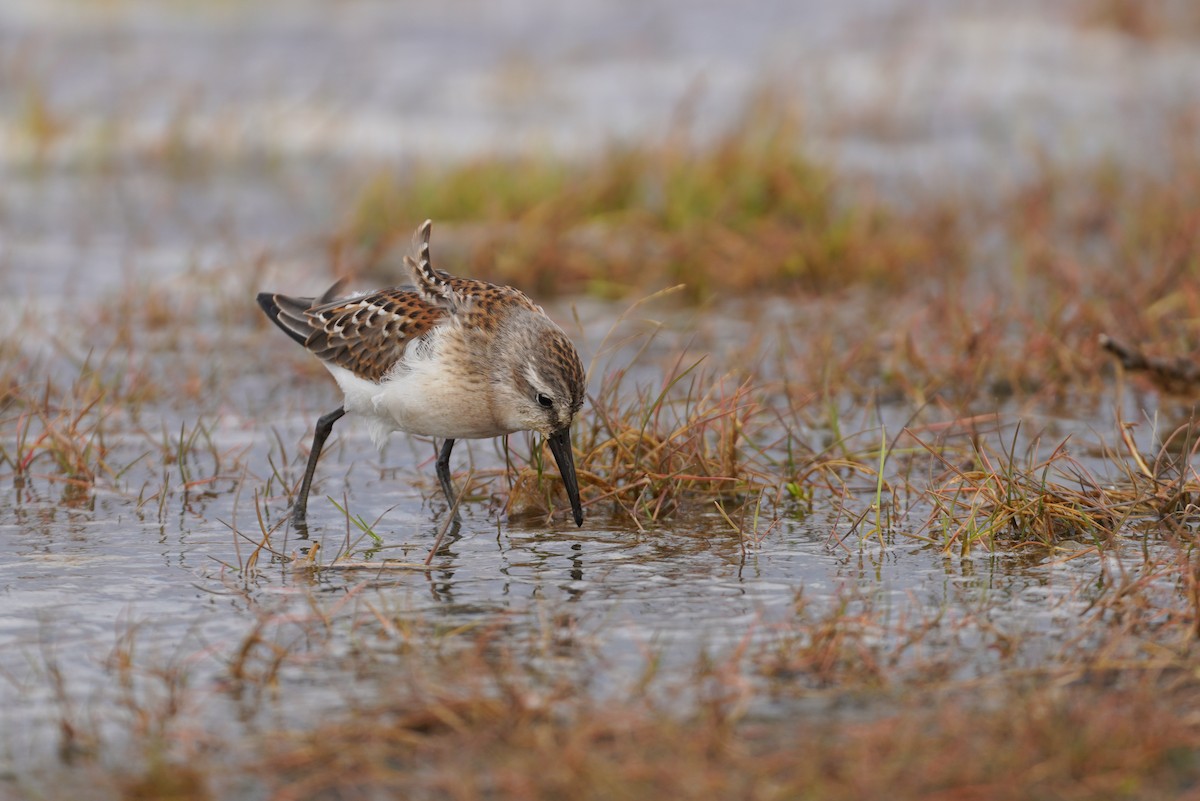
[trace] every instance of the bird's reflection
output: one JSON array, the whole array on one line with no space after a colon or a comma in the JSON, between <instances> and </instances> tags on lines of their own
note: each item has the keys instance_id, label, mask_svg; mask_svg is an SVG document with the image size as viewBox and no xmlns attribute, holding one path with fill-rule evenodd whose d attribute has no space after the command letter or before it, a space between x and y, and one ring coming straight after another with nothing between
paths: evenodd
<instances>
[{"instance_id":1,"label":"bird's reflection","mask_svg":"<svg viewBox=\"0 0 1200 801\"><path fill-rule=\"evenodd\" d=\"M446 529L439 529L429 555L426 560L426 565L430 565L436 559L442 567L435 570L427 570L425 574L433 600L445 603L454 602L453 583L455 572L453 568L459 558L459 552L453 547L462 539L461 528L461 520L457 514L450 518L450 526Z\"/></svg>"}]
</instances>

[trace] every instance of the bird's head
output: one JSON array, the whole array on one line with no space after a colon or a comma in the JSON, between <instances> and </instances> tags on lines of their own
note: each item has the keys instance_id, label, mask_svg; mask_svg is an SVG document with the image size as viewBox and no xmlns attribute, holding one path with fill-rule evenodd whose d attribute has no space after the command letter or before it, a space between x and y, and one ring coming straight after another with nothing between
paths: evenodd
<instances>
[{"instance_id":1,"label":"bird's head","mask_svg":"<svg viewBox=\"0 0 1200 801\"><path fill-rule=\"evenodd\" d=\"M505 326L507 333L494 350L492 367L495 413L509 430L533 430L545 435L560 470L577 525L582 525L583 518L570 439L570 426L583 405L586 389L584 368L574 345L560 328L540 313L522 313L520 324Z\"/></svg>"}]
</instances>

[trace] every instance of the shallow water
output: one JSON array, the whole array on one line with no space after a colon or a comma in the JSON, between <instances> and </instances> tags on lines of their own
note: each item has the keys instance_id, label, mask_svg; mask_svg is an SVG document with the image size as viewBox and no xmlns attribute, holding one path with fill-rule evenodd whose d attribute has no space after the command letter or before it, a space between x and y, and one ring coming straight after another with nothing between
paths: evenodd
<instances>
[{"instance_id":1,"label":"shallow water","mask_svg":"<svg viewBox=\"0 0 1200 801\"><path fill-rule=\"evenodd\" d=\"M0 621L0 720L11 759L44 759L61 742L60 719L81 714L120 742L125 715L118 666L125 648L147 673L183 671L205 702L191 713L235 737L246 714L227 692L229 661L253 627L268 618L279 642L305 641L313 635L285 621L310 618L314 602L336 623L304 659L287 660L274 691L290 702L258 706L253 713L303 726L342 706L357 692L346 683L347 661L376 627L361 605L369 604L394 622L446 631L501 627L506 642L548 672L565 671L597 695L626 693L653 658L662 676L690 676L701 653L726 654L741 643L766 648L803 614L819 617L846 605L868 609L875 643L886 650L912 618L938 618L936 638L963 676L986 674L996 657L987 648L996 628L1018 641L1030 664L1062 647L1087 603L1101 563L1096 555L1065 561L1061 554L1026 557L980 552L965 559L894 533L882 544L853 531L818 498L812 513L784 510L778 526L745 548L716 511L687 514L640 532L595 509L580 530L560 518L552 524L498 520L483 502L466 506L461 534L436 555L428 572L387 562L424 560L444 508L435 495L430 448L399 437L383 458L375 456L363 430L343 423L322 462L310 509L309 539L283 529L271 539L276 552L300 558L318 542L326 564L349 543L355 565L372 560L378 568L309 570L262 556L256 572L240 571L259 536L253 494L269 490L267 457L279 447L264 431L235 438L245 457L241 481L223 478L197 493L184 493L175 477L167 501L138 503L133 490L101 490L74 507L63 504L56 486L34 477L26 489L6 488L0 499L0 576L5 612ZM276 421L286 446L306 439L305 416ZM379 547L347 522L334 500L371 523L382 539ZM160 471L145 462L123 478L127 487L156 483ZM494 448L478 443L469 448L475 470L499 463ZM271 520L286 510L286 498L268 498L265 512ZM404 658L380 657L371 669L405 669ZM991 631L979 630L981 609ZM455 465L466 465L466 447Z\"/></svg>"},{"instance_id":2,"label":"shallow water","mask_svg":"<svg viewBox=\"0 0 1200 801\"><path fill-rule=\"evenodd\" d=\"M272 523L287 511L275 466L295 482L314 419L337 403L327 376L285 360L283 336L251 319L259 289L318 290L329 280L325 240L364 177L380 166L511 150L549 149L582 155L621 137L662 136L683 116L703 135L726 124L756 88L788 74L814 114L810 145L879 180L965 176L997 168L1008 181L1045 147L1056 156L1129 155L1171 111L1195 100L1195 48L1141 46L1076 29L1056 18L984 5L950 15L945 4L782 2L559 5L528 1L502 4L374 3L297 4L162 11L123 2L107 13L73 3L6 3L0 11L0 79L23 90L0 95L0 327L26 372L23 384L72 383L89 360L120 386L144 375L172 390L104 424L111 463L130 470L77 494L42 460L22 488L0 473L0 774L51 760L62 742L61 719L85 717L118 739L130 728L119 664L127 655L144 668L183 671L202 701L187 712L236 738L260 715L311 724L356 691L345 675L350 653L376 643L359 629L367 602L391 620L447 630L496 626L545 670L577 674L596 695L625 692L654 658L663 674L690 672L702 651L730 651L746 639L764 648L801 614L820 616L843 605L870 607L874 642L895 645L888 622L937 617L940 642L967 674L988 672L997 628L1015 639L1030 665L1067 642L1105 565L1096 554L948 555L896 528L882 543L851 527L826 496L779 510L779 523L748 549L713 508L642 531L594 509L584 527L500 519L490 500L467 505L463 529L426 571L398 568L309 571L262 553L256 572L242 570L259 535L256 502ZM431 445L397 436L381 458L358 427L343 422L323 459L311 508L311 540L283 529L271 542L282 555L302 558L315 541L325 562L350 539L356 558L423 560L444 509L436 498ZM286 621L310 617L315 603L336 622L308 658L287 661L274 692L288 700L243 714L228 687L230 656L263 619L280 639L310 636ZM1044 410L1007 409L1029 443L1044 430L1090 442L1113 425L1104 409L1086 408L1063 420ZM77 324L109 309L113 331L152 294L164 299L168 322L136 327L145 340L131 344ZM44 154L33 153L22 111L38 91L64 127ZM903 408L863 409L846 400L858 431L900 430L912 412ZM582 300L582 350L592 354L618 309ZM715 311L730 342L762 321L763 309L730 304ZM495 445L457 449L456 469L494 470L504 463ZM169 445L200 422L213 442L173 464ZM382 550L358 533L327 496L376 525ZM692 337L692 321L675 319L662 337L664 353ZM19 439L20 411L7 408L0 437L10 451ZM663 369L652 348L635 376L653 382ZM850 508L866 510L872 488L864 486ZM772 303L766 316L783 320L795 310ZM906 524L916 529L930 510L917 506Z\"/></svg>"}]
</instances>

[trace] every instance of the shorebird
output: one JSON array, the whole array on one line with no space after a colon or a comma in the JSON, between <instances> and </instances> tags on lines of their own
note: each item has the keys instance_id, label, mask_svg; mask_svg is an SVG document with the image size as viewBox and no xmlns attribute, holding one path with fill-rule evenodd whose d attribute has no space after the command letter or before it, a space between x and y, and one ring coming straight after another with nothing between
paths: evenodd
<instances>
[{"instance_id":1,"label":"shorebird","mask_svg":"<svg viewBox=\"0 0 1200 801\"><path fill-rule=\"evenodd\" d=\"M258 294L257 301L273 322L322 362L345 395L342 405L317 420L312 446L293 512L293 524L306 527L308 496L319 456L333 425L347 413L364 419L378 448L391 432L400 431L444 440L436 462L436 474L456 520L458 511L448 463L456 440L494 437L528 429L544 434L557 464L578 526L583 520L569 427L584 402L585 376L578 352L563 330L523 293L515 288L452 276L431 266L429 243L432 223L427 219L417 231L418 258L404 257L414 284L339 298L341 280L320 297L295 297L267 292Z\"/></svg>"}]
</instances>

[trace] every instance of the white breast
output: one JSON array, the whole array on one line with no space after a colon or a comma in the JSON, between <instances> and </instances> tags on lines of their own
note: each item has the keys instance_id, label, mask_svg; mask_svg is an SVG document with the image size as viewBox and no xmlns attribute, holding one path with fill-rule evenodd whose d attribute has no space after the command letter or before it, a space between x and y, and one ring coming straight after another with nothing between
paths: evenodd
<instances>
[{"instance_id":1,"label":"white breast","mask_svg":"<svg viewBox=\"0 0 1200 801\"><path fill-rule=\"evenodd\" d=\"M379 383L364 379L337 365L325 364L345 395L344 407L347 412L363 418L377 447L381 448L389 432L398 431L441 438L486 438L512 433L493 418L488 382L482 376L472 377L454 369L454 362L445 355L450 351L442 347L444 337L435 329L434 335L417 347L409 347L404 360Z\"/></svg>"}]
</instances>

